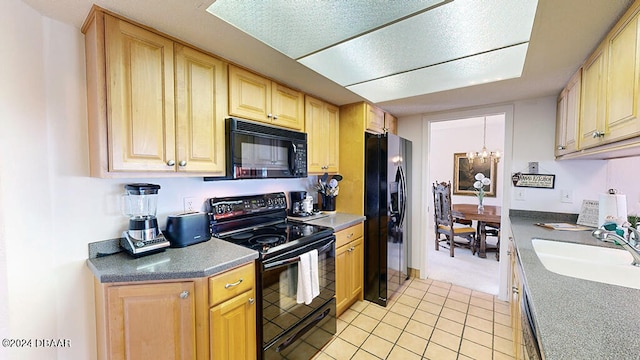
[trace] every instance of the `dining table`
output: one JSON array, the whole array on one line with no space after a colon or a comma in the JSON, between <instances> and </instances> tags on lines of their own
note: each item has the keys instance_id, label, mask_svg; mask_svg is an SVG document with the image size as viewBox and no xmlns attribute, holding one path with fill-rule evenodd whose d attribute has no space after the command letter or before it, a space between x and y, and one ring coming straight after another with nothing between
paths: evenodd
<instances>
[{"instance_id":1,"label":"dining table","mask_svg":"<svg viewBox=\"0 0 640 360\"><path fill-rule=\"evenodd\" d=\"M486 258L487 247L485 225L488 223L495 223L499 224L501 220L501 207L493 205L484 205L482 210L479 210L477 204L452 204L452 215L454 218L466 220L473 220L477 221L477 236L479 240L479 247L478 256L482 258ZM499 252L499 248L491 249Z\"/></svg>"}]
</instances>

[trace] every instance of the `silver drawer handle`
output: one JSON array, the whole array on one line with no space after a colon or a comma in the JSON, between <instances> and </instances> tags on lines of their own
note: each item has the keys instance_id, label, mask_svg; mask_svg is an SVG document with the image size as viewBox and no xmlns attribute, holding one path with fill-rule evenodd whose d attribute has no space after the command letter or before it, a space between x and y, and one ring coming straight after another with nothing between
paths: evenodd
<instances>
[{"instance_id":1,"label":"silver drawer handle","mask_svg":"<svg viewBox=\"0 0 640 360\"><path fill-rule=\"evenodd\" d=\"M241 277L237 282L233 283L228 283L225 285L225 289L227 289L238 285L242 283L243 281L243 280Z\"/></svg>"},{"instance_id":2,"label":"silver drawer handle","mask_svg":"<svg viewBox=\"0 0 640 360\"><path fill-rule=\"evenodd\" d=\"M181 292L179 296L182 299L184 299L188 298L189 294L189 292L185 290L186 291Z\"/></svg>"}]
</instances>

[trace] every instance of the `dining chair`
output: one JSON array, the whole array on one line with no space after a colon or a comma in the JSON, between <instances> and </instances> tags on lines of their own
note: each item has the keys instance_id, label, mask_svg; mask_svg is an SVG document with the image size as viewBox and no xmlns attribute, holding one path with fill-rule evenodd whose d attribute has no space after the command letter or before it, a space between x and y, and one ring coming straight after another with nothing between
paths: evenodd
<instances>
[{"instance_id":1,"label":"dining chair","mask_svg":"<svg viewBox=\"0 0 640 360\"><path fill-rule=\"evenodd\" d=\"M435 248L437 252L441 242L448 245L450 252L450 256L454 258L454 248L462 246L470 248L474 255L476 251L476 230L470 226L456 226L452 213L451 192L451 183L442 182L440 183L437 182L433 184L435 232ZM456 237L464 239L463 241L455 241ZM441 239L441 235L445 235L445 239Z\"/></svg>"},{"instance_id":2,"label":"dining chair","mask_svg":"<svg viewBox=\"0 0 640 360\"><path fill-rule=\"evenodd\" d=\"M485 237L487 236L496 237L497 241L495 249L492 247L486 250L489 251L495 250L496 254L496 259L498 262L500 258L499 253L500 255L500 223L486 222L488 223L484 223L484 227L479 231L483 231Z\"/></svg>"}]
</instances>

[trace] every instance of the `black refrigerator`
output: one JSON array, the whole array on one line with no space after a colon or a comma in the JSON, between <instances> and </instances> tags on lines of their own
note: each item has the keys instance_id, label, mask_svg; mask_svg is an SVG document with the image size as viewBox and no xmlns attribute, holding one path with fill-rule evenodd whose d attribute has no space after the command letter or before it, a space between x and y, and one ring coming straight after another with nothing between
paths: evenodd
<instances>
[{"instance_id":1,"label":"black refrigerator","mask_svg":"<svg viewBox=\"0 0 640 360\"><path fill-rule=\"evenodd\" d=\"M411 194L410 186L411 142L392 134L381 135L365 133L365 237L364 252L365 256L364 273L364 298L385 307L390 298L408 278L407 258L410 233L410 218L409 214Z\"/></svg>"}]
</instances>

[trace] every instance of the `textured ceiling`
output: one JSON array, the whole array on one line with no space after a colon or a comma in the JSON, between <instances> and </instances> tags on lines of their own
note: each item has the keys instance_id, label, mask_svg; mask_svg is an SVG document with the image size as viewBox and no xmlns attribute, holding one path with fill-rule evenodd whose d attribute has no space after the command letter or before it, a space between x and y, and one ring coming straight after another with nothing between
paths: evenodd
<instances>
[{"instance_id":1,"label":"textured ceiling","mask_svg":"<svg viewBox=\"0 0 640 360\"><path fill-rule=\"evenodd\" d=\"M539 0L523 71L520 78L501 81L378 103L380 107L398 116L402 116L508 102L523 99L558 94L570 77L603 38L610 28L631 4L633 0ZM340 105L362 100L359 96L240 31L205 11L211 4L213 0L54 0L22 0L37 11L46 16L80 28L93 3L97 5L202 48L232 62L254 70L280 82Z\"/></svg>"}]
</instances>

